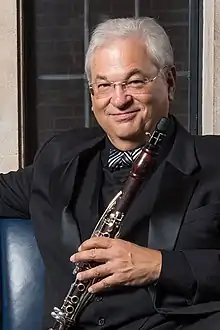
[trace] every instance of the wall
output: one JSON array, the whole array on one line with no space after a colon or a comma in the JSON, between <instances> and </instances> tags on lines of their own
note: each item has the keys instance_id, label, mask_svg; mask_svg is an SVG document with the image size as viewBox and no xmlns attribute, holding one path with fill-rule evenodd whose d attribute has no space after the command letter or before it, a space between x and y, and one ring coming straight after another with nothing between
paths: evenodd
<instances>
[{"instance_id":1,"label":"wall","mask_svg":"<svg viewBox=\"0 0 220 330\"><path fill-rule=\"evenodd\" d=\"M16 1L12 0L1 0L0 3L0 71L0 143L0 172L6 172L9 170L17 169L18 165L18 127L17 104L17 45L16 22Z\"/></svg>"},{"instance_id":2,"label":"wall","mask_svg":"<svg viewBox=\"0 0 220 330\"><path fill-rule=\"evenodd\" d=\"M214 114L214 118L213 133L216 134L220 134L220 0L216 0L215 3L215 12L214 19L215 17L214 26L214 85L213 83L214 89L214 111L213 109Z\"/></svg>"},{"instance_id":3,"label":"wall","mask_svg":"<svg viewBox=\"0 0 220 330\"><path fill-rule=\"evenodd\" d=\"M18 121L17 82L17 43L16 20L17 10L16 5L16 1L12 0L0 1L0 73L0 101L1 105L0 112L0 172L17 169L18 165ZM220 0L203 0L204 11L203 24L204 22L203 35L203 101L202 115L203 127L202 134L220 134ZM58 127L63 128L63 119L59 118L59 110L56 119L56 123ZM65 43L61 47L57 47L65 54ZM78 19L82 19L82 9L80 6L81 14ZM77 57L75 64L81 63ZM40 13L38 19L44 20ZM81 107L77 107L78 111L83 111ZM57 95L57 90L54 94ZM42 51L45 55L43 48Z\"/></svg>"},{"instance_id":4,"label":"wall","mask_svg":"<svg viewBox=\"0 0 220 330\"><path fill-rule=\"evenodd\" d=\"M202 120L202 130L203 134L220 134L220 0L203 0L203 92L202 99L203 97Z\"/></svg>"}]
</instances>

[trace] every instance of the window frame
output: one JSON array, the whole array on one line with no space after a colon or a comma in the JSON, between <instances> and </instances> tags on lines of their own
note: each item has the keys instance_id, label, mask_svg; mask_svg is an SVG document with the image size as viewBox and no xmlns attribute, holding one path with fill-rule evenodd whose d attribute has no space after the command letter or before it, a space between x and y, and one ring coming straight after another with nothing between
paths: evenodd
<instances>
[{"instance_id":1,"label":"window frame","mask_svg":"<svg viewBox=\"0 0 220 330\"><path fill-rule=\"evenodd\" d=\"M18 45L19 61L18 66L19 88L18 94L19 104L19 163L20 167L31 164L38 147L37 142L37 122L36 99L36 91L37 85L35 60L36 62L35 43L35 37L34 2L26 0L17 0L18 16ZM193 134L201 134L202 128L202 45L203 33L202 29L203 7L203 0L189 0L189 31L188 38L189 42L188 63L188 70L187 74L188 82L188 130ZM84 127L91 127L90 95L87 82L82 72L81 79L84 79L84 112L85 116ZM87 49L89 41L89 0L84 0L84 56ZM139 17L139 0L134 0L134 16ZM66 79L79 79L78 75L67 76ZM44 77L41 79L51 79L51 77ZM62 74L62 79L66 78Z\"/></svg>"}]
</instances>

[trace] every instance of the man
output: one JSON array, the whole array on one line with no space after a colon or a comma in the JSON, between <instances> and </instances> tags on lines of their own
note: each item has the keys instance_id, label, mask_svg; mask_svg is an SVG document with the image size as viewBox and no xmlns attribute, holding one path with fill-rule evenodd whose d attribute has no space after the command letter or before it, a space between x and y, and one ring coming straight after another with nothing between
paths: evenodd
<instances>
[{"instance_id":1,"label":"man","mask_svg":"<svg viewBox=\"0 0 220 330\"><path fill-rule=\"evenodd\" d=\"M149 329L219 329L220 319L220 171L218 164L220 138L191 136L169 113L170 104L174 97L176 76L171 45L165 31L151 18L108 20L97 27L92 36L85 63L91 93L92 109L101 128L75 130L54 137L47 142L36 155L33 165L17 172L2 175L0 181L1 197L0 216L32 217L37 240L46 267L45 290L45 313L43 329L48 329L53 323L50 313L54 306L60 307L74 278L72 274L75 262L86 261L98 262L95 268L76 274L81 281L93 278L98 280L89 288L95 295L95 299L87 305L78 321L78 329L116 329L120 330ZM115 239L104 237L90 238L92 231L109 202L123 186L132 165L124 166L129 158L135 158L146 141L146 135L152 134L160 117L169 117L169 130L161 149L151 176L146 178L125 216L120 238ZM121 151L130 151L123 161ZM116 158L122 161L116 165Z\"/></svg>"}]
</instances>

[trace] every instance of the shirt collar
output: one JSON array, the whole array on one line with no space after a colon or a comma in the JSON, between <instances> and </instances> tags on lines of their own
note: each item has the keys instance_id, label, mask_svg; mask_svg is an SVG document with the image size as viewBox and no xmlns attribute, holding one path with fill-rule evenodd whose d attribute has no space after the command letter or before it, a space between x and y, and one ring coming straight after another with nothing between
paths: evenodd
<instances>
[{"instance_id":1,"label":"shirt collar","mask_svg":"<svg viewBox=\"0 0 220 330\"><path fill-rule=\"evenodd\" d=\"M170 117L170 122L169 129L162 148L158 158L157 163L161 163L163 159L167 156L172 147L175 136L176 126L175 122L172 116L168 116ZM103 166L106 168L108 167L108 161L109 153L111 148L117 149L111 142L106 134L104 145L105 144L104 148L101 153L101 158ZM135 150L136 148L132 149Z\"/></svg>"}]
</instances>

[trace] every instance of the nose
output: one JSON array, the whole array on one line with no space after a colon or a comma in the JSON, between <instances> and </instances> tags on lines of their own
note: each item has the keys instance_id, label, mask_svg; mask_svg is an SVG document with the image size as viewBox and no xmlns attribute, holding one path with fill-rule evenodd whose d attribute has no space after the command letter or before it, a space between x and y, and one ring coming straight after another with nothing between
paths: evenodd
<instances>
[{"instance_id":1,"label":"nose","mask_svg":"<svg viewBox=\"0 0 220 330\"><path fill-rule=\"evenodd\" d=\"M111 102L113 106L122 110L128 108L132 102L132 96L130 95L124 90L122 85L115 85L113 93L111 98Z\"/></svg>"}]
</instances>

